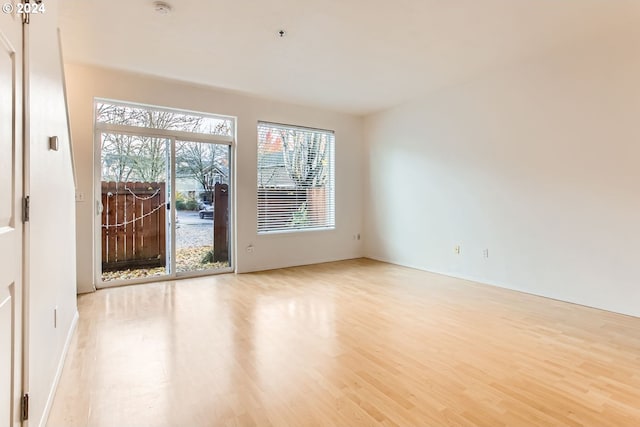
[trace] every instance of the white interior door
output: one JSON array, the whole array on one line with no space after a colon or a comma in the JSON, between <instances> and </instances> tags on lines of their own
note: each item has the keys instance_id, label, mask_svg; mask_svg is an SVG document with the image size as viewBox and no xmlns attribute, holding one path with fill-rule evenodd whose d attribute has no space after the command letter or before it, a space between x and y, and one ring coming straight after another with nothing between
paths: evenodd
<instances>
[{"instance_id":1,"label":"white interior door","mask_svg":"<svg viewBox=\"0 0 640 427\"><path fill-rule=\"evenodd\" d=\"M21 424L20 416L22 337L21 321L22 305L22 246L23 232L21 214L21 205L23 180L22 176L21 103L21 80L22 61L21 50L22 24L19 16L7 13L0 13L0 426L16 426ZM9 0L8 5L14 4Z\"/></svg>"}]
</instances>

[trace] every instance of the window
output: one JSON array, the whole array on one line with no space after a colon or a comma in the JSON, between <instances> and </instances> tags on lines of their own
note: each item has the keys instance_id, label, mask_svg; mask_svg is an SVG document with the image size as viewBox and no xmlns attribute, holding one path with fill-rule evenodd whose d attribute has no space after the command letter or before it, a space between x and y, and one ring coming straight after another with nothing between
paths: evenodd
<instances>
[{"instance_id":1,"label":"window","mask_svg":"<svg viewBox=\"0 0 640 427\"><path fill-rule=\"evenodd\" d=\"M188 132L193 133L211 135L232 136L233 120L229 118L201 113L195 113L159 107L134 104L130 104L122 102L97 100L96 105L96 122L100 123L158 129Z\"/></svg>"},{"instance_id":2,"label":"window","mask_svg":"<svg viewBox=\"0 0 640 427\"><path fill-rule=\"evenodd\" d=\"M334 170L334 153L335 137L332 131L320 130L269 123L258 122L258 164L257 177L258 233L313 229L331 229L335 227L335 212L334 193L335 189Z\"/></svg>"}]
</instances>

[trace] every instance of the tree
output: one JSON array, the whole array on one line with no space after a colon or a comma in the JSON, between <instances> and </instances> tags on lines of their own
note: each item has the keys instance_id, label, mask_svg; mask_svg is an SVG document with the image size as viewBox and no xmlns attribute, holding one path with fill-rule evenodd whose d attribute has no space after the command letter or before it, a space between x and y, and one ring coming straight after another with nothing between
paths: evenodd
<instances>
[{"instance_id":1,"label":"tree","mask_svg":"<svg viewBox=\"0 0 640 427\"><path fill-rule=\"evenodd\" d=\"M324 187L328 177L326 168L329 152L329 145L326 135L316 132L289 130L282 130L284 164L289 176L298 188L304 189L300 205L297 210L293 213L291 222L293 226L308 226L319 218L311 218L309 211L312 203L311 189Z\"/></svg>"},{"instance_id":2,"label":"tree","mask_svg":"<svg viewBox=\"0 0 640 427\"><path fill-rule=\"evenodd\" d=\"M283 145L283 154L285 167L290 177L297 187L302 188L315 188L324 186L328 176L326 168L329 151L329 146L326 135L315 132L288 130L281 130Z\"/></svg>"},{"instance_id":3,"label":"tree","mask_svg":"<svg viewBox=\"0 0 640 427\"><path fill-rule=\"evenodd\" d=\"M185 178L192 178L197 181L206 195L207 200L212 201L213 195L212 196L213 185L218 182L228 182L229 173L228 162L228 146L209 143L191 142L179 142L176 148L176 173L178 177Z\"/></svg>"},{"instance_id":4,"label":"tree","mask_svg":"<svg viewBox=\"0 0 640 427\"><path fill-rule=\"evenodd\" d=\"M132 159L132 166L135 173L135 179L144 182L160 182L165 180L167 171L168 142L165 138L145 137L140 137L138 142L135 146L135 154Z\"/></svg>"},{"instance_id":5,"label":"tree","mask_svg":"<svg viewBox=\"0 0 640 427\"><path fill-rule=\"evenodd\" d=\"M164 181L166 176L168 151L167 140L162 138L111 133L104 133L101 146L102 156L103 180L109 181L124 182L132 180L144 182L151 182ZM203 127L203 118L169 111L148 109L116 104L100 103L97 107L97 122L147 128L177 130L189 132L199 132Z\"/></svg>"},{"instance_id":6,"label":"tree","mask_svg":"<svg viewBox=\"0 0 640 427\"><path fill-rule=\"evenodd\" d=\"M132 166L133 146L131 143L131 136L114 134L103 134L101 144L102 162L102 180L107 181L124 182L128 181L133 171Z\"/></svg>"}]
</instances>

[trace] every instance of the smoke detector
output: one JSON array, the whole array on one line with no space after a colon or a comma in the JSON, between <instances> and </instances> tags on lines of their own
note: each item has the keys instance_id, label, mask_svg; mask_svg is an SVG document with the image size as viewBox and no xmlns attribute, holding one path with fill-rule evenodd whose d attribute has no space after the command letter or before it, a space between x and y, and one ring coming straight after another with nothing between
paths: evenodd
<instances>
[{"instance_id":1,"label":"smoke detector","mask_svg":"<svg viewBox=\"0 0 640 427\"><path fill-rule=\"evenodd\" d=\"M171 12L172 8L171 5L163 1L155 1L153 4L154 9L158 14L167 15Z\"/></svg>"}]
</instances>

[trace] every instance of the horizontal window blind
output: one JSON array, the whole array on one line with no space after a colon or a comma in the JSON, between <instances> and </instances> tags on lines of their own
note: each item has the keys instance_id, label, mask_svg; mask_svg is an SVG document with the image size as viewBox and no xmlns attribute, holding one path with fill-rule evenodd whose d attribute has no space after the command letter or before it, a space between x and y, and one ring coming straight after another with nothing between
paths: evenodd
<instances>
[{"instance_id":1,"label":"horizontal window blind","mask_svg":"<svg viewBox=\"0 0 640 427\"><path fill-rule=\"evenodd\" d=\"M334 155L335 137L333 131L321 130L262 122L258 122L258 162L257 179L258 233L264 233L297 230L335 228L335 198Z\"/></svg>"}]
</instances>

